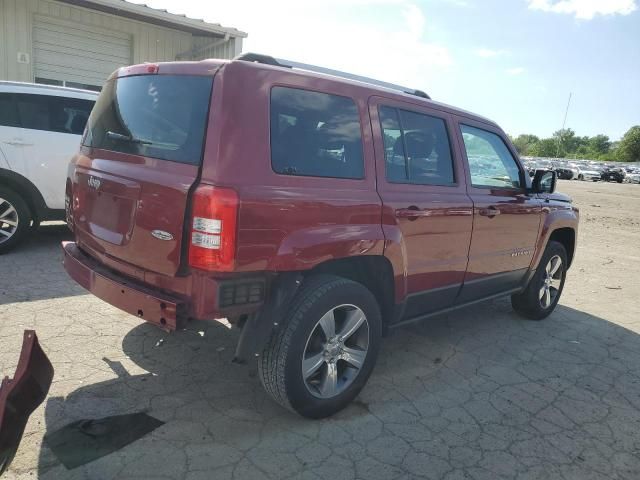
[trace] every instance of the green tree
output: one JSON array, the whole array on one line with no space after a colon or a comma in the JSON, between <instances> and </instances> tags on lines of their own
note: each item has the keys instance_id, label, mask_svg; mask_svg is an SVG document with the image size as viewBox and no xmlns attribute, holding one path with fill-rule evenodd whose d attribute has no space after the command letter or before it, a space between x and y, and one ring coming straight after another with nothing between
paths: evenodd
<instances>
[{"instance_id":1,"label":"green tree","mask_svg":"<svg viewBox=\"0 0 640 480\"><path fill-rule=\"evenodd\" d=\"M561 153L557 156L565 157L567 152L576 152L582 141L581 137L577 137L572 129L567 128L565 129L561 129L553 133L553 138L556 143L556 150Z\"/></svg>"},{"instance_id":2,"label":"green tree","mask_svg":"<svg viewBox=\"0 0 640 480\"><path fill-rule=\"evenodd\" d=\"M540 140L537 136L529 134L522 134L515 138L512 138L512 142L520 155L530 155L531 147L535 144Z\"/></svg>"},{"instance_id":3,"label":"green tree","mask_svg":"<svg viewBox=\"0 0 640 480\"><path fill-rule=\"evenodd\" d=\"M553 138L549 138L540 140L531 146L530 150L530 155L538 157L556 157L558 150L558 143L557 139ZM564 156L564 152L560 151L560 156Z\"/></svg>"},{"instance_id":4,"label":"green tree","mask_svg":"<svg viewBox=\"0 0 640 480\"><path fill-rule=\"evenodd\" d=\"M640 125L637 125L630 128L625 134L621 140L618 149L618 157L621 161L630 162L640 162Z\"/></svg>"},{"instance_id":5,"label":"green tree","mask_svg":"<svg viewBox=\"0 0 640 480\"><path fill-rule=\"evenodd\" d=\"M588 150L598 156L608 153L611 147L611 143L608 136L600 134L595 136L588 139Z\"/></svg>"}]
</instances>

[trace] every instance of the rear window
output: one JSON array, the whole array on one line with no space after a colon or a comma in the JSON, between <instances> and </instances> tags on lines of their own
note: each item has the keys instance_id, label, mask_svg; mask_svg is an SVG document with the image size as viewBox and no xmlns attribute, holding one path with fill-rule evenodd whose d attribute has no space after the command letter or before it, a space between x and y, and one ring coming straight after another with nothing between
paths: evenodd
<instances>
[{"instance_id":1,"label":"rear window","mask_svg":"<svg viewBox=\"0 0 640 480\"><path fill-rule=\"evenodd\" d=\"M203 76L144 75L119 78L106 83L90 117L84 144L91 147L178 162L199 165L201 162L213 77Z\"/></svg>"},{"instance_id":2,"label":"rear window","mask_svg":"<svg viewBox=\"0 0 640 480\"><path fill-rule=\"evenodd\" d=\"M289 175L360 179L364 177L363 156L360 121L356 104L351 98L323 93L284 87L274 87L271 92L271 144L272 166L277 173Z\"/></svg>"}]
</instances>

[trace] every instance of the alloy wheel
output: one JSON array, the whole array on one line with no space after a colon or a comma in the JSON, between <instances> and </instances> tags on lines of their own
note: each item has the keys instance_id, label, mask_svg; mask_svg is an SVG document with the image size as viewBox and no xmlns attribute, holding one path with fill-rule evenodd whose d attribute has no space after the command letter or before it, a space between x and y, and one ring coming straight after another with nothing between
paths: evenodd
<instances>
[{"instance_id":1,"label":"alloy wheel","mask_svg":"<svg viewBox=\"0 0 640 480\"><path fill-rule=\"evenodd\" d=\"M559 293L562 281L563 271L564 273L561 256L555 255L550 259L545 268L542 285L539 291L539 298L542 308L547 309L552 305Z\"/></svg>"},{"instance_id":2,"label":"alloy wheel","mask_svg":"<svg viewBox=\"0 0 640 480\"><path fill-rule=\"evenodd\" d=\"M0 197L0 244L9 240L16 232L18 228L19 220L17 211L13 205L7 200Z\"/></svg>"},{"instance_id":3,"label":"alloy wheel","mask_svg":"<svg viewBox=\"0 0 640 480\"><path fill-rule=\"evenodd\" d=\"M363 311L354 305L340 305L325 313L315 325L306 343L302 358L302 374L304 382L309 392L316 397L325 399L335 397L347 389L357 377L364 364L369 348L369 327L367 319Z\"/></svg>"}]
</instances>

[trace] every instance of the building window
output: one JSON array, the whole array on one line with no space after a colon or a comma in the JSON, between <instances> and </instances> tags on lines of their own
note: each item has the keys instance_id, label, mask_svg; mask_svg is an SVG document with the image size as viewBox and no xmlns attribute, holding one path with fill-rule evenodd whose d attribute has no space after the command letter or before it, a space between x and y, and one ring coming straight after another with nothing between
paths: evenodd
<instances>
[{"instance_id":1,"label":"building window","mask_svg":"<svg viewBox=\"0 0 640 480\"><path fill-rule=\"evenodd\" d=\"M101 86L86 84L75 82L50 79L39 77L35 77L35 83L40 84L56 86L61 86L70 88L74 88L100 92L103 86Z\"/></svg>"}]
</instances>

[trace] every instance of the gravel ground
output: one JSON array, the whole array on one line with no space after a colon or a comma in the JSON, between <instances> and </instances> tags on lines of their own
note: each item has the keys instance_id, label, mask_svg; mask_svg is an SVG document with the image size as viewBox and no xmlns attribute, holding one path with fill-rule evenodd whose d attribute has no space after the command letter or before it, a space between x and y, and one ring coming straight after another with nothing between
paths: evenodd
<instances>
[{"instance_id":1,"label":"gravel ground","mask_svg":"<svg viewBox=\"0 0 640 480\"><path fill-rule=\"evenodd\" d=\"M20 450L6 478L93 479L129 478L248 479L261 478L466 479L591 479L640 478L640 244L640 186L561 181L559 189L572 195L582 212L578 252L557 311L544 322L523 321L513 313L506 299L448 314L397 332L384 342L378 365L357 402L334 418L312 422L285 412L266 397L255 374L255 367L230 364L238 333L219 323L192 323L186 331L168 335L86 294L68 279L62 269L59 242L69 236L64 226L46 226L26 247L0 258L0 372L13 373L24 328L35 328L57 372L48 398L30 419ZM165 422L163 426L114 453L72 470L65 469L43 440L43 436L73 421L143 411Z\"/></svg>"}]
</instances>

